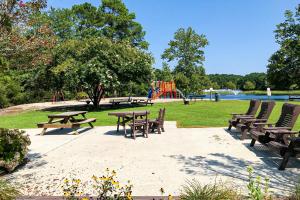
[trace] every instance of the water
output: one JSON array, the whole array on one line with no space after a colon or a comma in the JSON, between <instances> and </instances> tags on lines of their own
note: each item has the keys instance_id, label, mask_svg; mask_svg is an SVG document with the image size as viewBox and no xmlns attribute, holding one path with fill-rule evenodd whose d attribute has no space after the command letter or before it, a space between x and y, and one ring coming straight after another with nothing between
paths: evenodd
<instances>
[{"instance_id":1,"label":"water","mask_svg":"<svg viewBox=\"0 0 300 200\"><path fill-rule=\"evenodd\" d=\"M273 95L269 97L266 95L261 95L243 94L239 94L235 95L233 94L225 95L221 95L220 93L220 99L227 100L249 100L253 99L266 100L276 100L287 101L289 100L289 96L287 95ZM205 95L207 96L203 99L209 99L210 97L210 95ZM216 98L215 97L214 93L212 96L212 99Z\"/></svg>"}]
</instances>

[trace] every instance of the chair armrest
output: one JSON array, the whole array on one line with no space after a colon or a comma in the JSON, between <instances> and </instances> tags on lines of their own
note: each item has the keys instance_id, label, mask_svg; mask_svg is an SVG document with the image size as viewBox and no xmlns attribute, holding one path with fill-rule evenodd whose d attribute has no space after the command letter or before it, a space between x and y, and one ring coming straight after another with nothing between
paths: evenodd
<instances>
[{"instance_id":1,"label":"chair armrest","mask_svg":"<svg viewBox=\"0 0 300 200\"><path fill-rule=\"evenodd\" d=\"M271 126L275 124L263 122L257 122L259 123L254 123L254 125L260 125L267 126L265 125ZM269 128L271 128L270 126Z\"/></svg>"},{"instance_id":2,"label":"chair armrest","mask_svg":"<svg viewBox=\"0 0 300 200\"><path fill-rule=\"evenodd\" d=\"M282 130L278 129L280 130L270 130L266 131L269 133L278 134L296 134L300 132L287 130L285 129L280 129Z\"/></svg>"},{"instance_id":3,"label":"chair armrest","mask_svg":"<svg viewBox=\"0 0 300 200\"><path fill-rule=\"evenodd\" d=\"M250 119L255 119L254 116L244 115L239 116L237 117L241 119L247 119L245 120Z\"/></svg>"},{"instance_id":4,"label":"chair armrest","mask_svg":"<svg viewBox=\"0 0 300 200\"><path fill-rule=\"evenodd\" d=\"M263 129L268 130L290 130L293 128L291 127L266 127Z\"/></svg>"}]
</instances>

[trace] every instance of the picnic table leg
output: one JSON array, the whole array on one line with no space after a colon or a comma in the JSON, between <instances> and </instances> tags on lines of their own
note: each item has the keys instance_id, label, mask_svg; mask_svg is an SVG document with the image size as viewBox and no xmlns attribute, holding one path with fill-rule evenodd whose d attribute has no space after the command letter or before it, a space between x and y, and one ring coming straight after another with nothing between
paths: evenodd
<instances>
[{"instance_id":1,"label":"picnic table leg","mask_svg":"<svg viewBox=\"0 0 300 200\"><path fill-rule=\"evenodd\" d=\"M126 137L127 134L126 129L126 123L124 121L124 117L122 117L122 124L123 122L122 126L123 125L125 137Z\"/></svg>"},{"instance_id":2,"label":"picnic table leg","mask_svg":"<svg viewBox=\"0 0 300 200\"><path fill-rule=\"evenodd\" d=\"M118 116L117 127L117 132L119 132L120 119L120 116Z\"/></svg>"},{"instance_id":3,"label":"picnic table leg","mask_svg":"<svg viewBox=\"0 0 300 200\"><path fill-rule=\"evenodd\" d=\"M42 132L40 134L42 137L44 135L47 129L48 128L43 128ZM53 120L53 118L50 118L48 122L49 123L51 123Z\"/></svg>"},{"instance_id":4,"label":"picnic table leg","mask_svg":"<svg viewBox=\"0 0 300 200\"><path fill-rule=\"evenodd\" d=\"M78 128L73 128L73 135L79 135L78 130L77 132Z\"/></svg>"}]
</instances>

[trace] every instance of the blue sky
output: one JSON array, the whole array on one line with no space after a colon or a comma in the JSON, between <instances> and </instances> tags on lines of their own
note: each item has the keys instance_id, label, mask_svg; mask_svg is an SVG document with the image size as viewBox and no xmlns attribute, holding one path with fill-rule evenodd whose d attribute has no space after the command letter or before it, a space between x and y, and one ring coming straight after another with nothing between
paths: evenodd
<instances>
[{"instance_id":1,"label":"blue sky","mask_svg":"<svg viewBox=\"0 0 300 200\"><path fill-rule=\"evenodd\" d=\"M173 37L175 31L181 27L186 28L190 26L200 34L205 34L210 44L205 49L205 53L206 61L203 63L207 73L224 73L245 74L253 72L266 72L266 67L268 60L272 53L278 49L278 45L275 43L274 32L276 25L284 20L284 11L289 9L294 11L296 6L300 1L296 0L231 0L124 0L125 3L129 10L136 13L136 21L142 24L146 33L146 39L150 44L150 51L156 59L155 67L160 68L162 62L160 57L166 47L168 47L168 43ZM70 7L74 4L89 2L98 7L100 0L48 0L48 6L57 7Z\"/></svg>"}]
</instances>

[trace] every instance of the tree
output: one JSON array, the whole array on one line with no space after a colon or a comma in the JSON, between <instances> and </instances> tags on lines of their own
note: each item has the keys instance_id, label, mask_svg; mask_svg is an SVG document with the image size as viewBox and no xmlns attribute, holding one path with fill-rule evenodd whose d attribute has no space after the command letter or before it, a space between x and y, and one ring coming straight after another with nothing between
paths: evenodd
<instances>
[{"instance_id":1,"label":"tree","mask_svg":"<svg viewBox=\"0 0 300 200\"><path fill-rule=\"evenodd\" d=\"M172 81L174 79L172 73L172 72L168 64L164 62L163 61L162 66L163 64L162 69L155 69L155 78L156 80L165 81Z\"/></svg>"},{"instance_id":2,"label":"tree","mask_svg":"<svg viewBox=\"0 0 300 200\"><path fill-rule=\"evenodd\" d=\"M245 90L254 90L255 88L255 84L254 83L250 81L246 81L243 87Z\"/></svg>"},{"instance_id":3,"label":"tree","mask_svg":"<svg viewBox=\"0 0 300 200\"><path fill-rule=\"evenodd\" d=\"M25 69L37 67L41 65L46 65L50 63L52 58L51 50L55 44L56 40L53 33L46 23L40 23L39 18L40 13L46 4L44 0L33 0L25 2L14 0L1 2L0 7L5 11L0 16L1 25L0 30L0 56L8 62L10 68L17 69Z\"/></svg>"},{"instance_id":4,"label":"tree","mask_svg":"<svg viewBox=\"0 0 300 200\"><path fill-rule=\"evenodd\" d=\"M232 90L236 89L236 85L231 81L225 83L225 87L228 89L232 89Z\"/></svg>"},{"instance_id":5,"label":"tree","mask_svg":"<svg viewBox=\"0 0 300 200\"><path fill-rule=\"evenodd\" d=\"M139 84L146 83L150 84L153 58L148 53L133 47L127 43L117 43L103 37L101 38L87 38L83 40L69 40L56 48L55 53L55 64L52 70L56 76L62 76L66 82L63 85L73 91L84 90L89 96L95 107L98 107L102 97L106 91L112 91L117 89L120 83L125 84L134 80L134 82Z\"/></svg>"},{"instance_id":6,"label":"tree","mask_svg":"<svg viewBox=\"0 0 300 200\"><path fill-rule=\"evenodd\" d=\"M275 34L276 42L280 45L280 49L271 56L269 60L267 75L268 80L274 89L289 89L291 85L296 85L300 88L300 4L298 4L295 13L289 10L285 12L285 21L277 25L277 29L275 30Z\"/></svg>"},{"instance_id":7,"label":"tree","mask_svg":"<svg viewBox=\"0 0 300 200\"><path fill-rule=\"evenodd\" d=\"M267 87L267 78L266 73L249 73L251 74L247 74L243 77L238 80L237 85L238 85L240 89L247 89L244 86L247 81L252 83L253 85L254 83L254 88L252 89L261 90L265 90Z\"/></svg>"},{"instance_id":8,"label":"tree","mask_svg":"<svg viewBox=\"0 0 300 200\"><path fill-rule=\"evenodd\" d=\"M231 82L235 84L238 89L242 89L243 85L243 82L240 81L243 80L243 76L239 75L229 74L209 74L208 76L211 81L216 83L218 84L220 88L226 88L226 86L227 82Z\"/></svg>"},{"instance_id":9,"label":"tree","mask_svg":"<svg viewBox=\"0 0 300 200\"><path fill-rule=\"evenodd\" d=\"M142 26L138 23L134 21L136 17L134 13L130 13L123 2L120 0L102 0L102 4L101 4L99 9L101 12L103 18L104 24L102 29L103 35L115 41L126 41L136 47L139 47L143 49L147 49L149 44L144 40L145 33L143 30Z\"/></svg>"},{"instance_id":10,"label":"tree","mask_svg":"<svg viewBox=\"0 0 300 200\"><path fill-rule=\"evenodd\" d=\"M145 32L141 26L142 25L135 21L135 14L130 12L129 11L121 0L103 0L101 5L98 8L89 3L86 3L75 5L70 9L57 9L51 8L46 16L51 22L51 27L59 38L63 41L67 39L72 39L76 38L78 39L90 37L106 37L116 42L125 41L135 47L143 49L148 49L148 43L144 40Z\"/></svg>"},{"instance_id":11,"label":"tree","mask_svg":"<svg viewBox=\"0 0 300 200\"><path fill-rule=\"evenodd\" d=\"M204 35L199 35L190 27L186 30L181 28L176 31L174 35L174 40L169 41L169 48L165 49L165 50L161 57L168 62L177 62L175 69L175 73L179 73L179 72L183 73L186 77L191 77L192 74L199 73L204 76L205 72L203 65L203 61L205 60L203 48L209 43Z\"/></svg>"}]
</instances>

